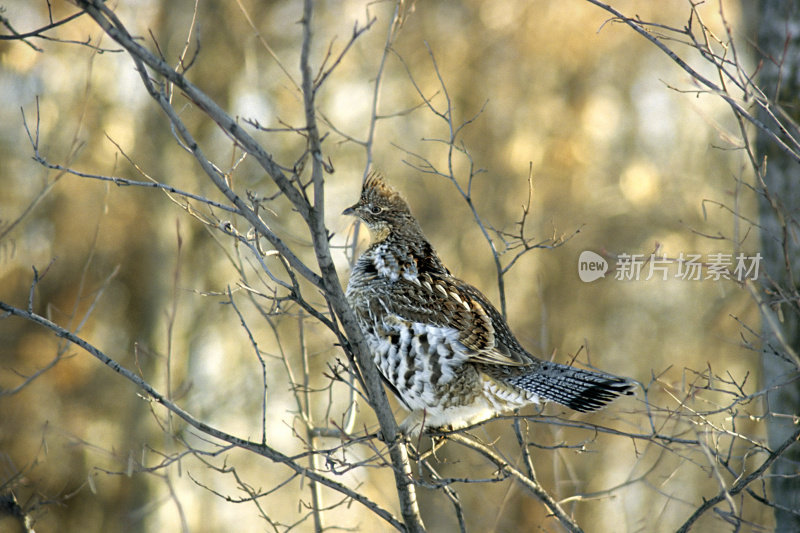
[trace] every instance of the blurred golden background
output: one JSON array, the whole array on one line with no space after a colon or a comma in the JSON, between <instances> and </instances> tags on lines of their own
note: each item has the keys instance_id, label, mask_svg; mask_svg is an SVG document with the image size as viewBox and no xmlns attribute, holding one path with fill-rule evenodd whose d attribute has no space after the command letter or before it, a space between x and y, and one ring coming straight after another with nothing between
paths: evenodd
<instances>
[{"instance_id":1,"label":"blurred golden background","mask_svg":"<svg viewBox=\"0 0 800 533\"><path fill-rule=\"evenodd\" d=\"M458 138L480 172L471 184L475 208L486 226L514 233L532 181L532 201L525 232L540 241L572 237L557 248L527 252L505 276L508 321L530 350L565 363L573 358L650 385L649 402L676 410L699 373L724 374L752 391L758 386L758 355L741 347L742 322L758 329L758 313L745 289L730 281L641 280L581 282L577 258L584 249L600 252L611 261L618 254L755 253L758 233L712 202L736 207L743 216L755 217L755 200L739 191L738 180L753 181L737 143L738 129L720 100L693 92L691 80L658 49L596 7L582 1L406 2L403 22L385 67L373 147L373 162L404 195L453 274L472 283L500 305L492 251L452 183L412 168L420 157L446 168L448 124L424 106L414 84L439 110L445 106L444 81L456 126L475 117ZM37 163L23 121L38 129L40 154L50 162L87 173L161 182L220 201L224 200L172 136L167 120L146 93L130 59L86 15L48 33L63 42L32 40L41 51L18 41L0 42L0 233L0 300L25 308L35 267L41 275L33 301L34 310L81 335L204 421L247 439L261 438L262 369L237 315L225 301L228 287L241 296L239 267L254 272L252 258L154 189L124 187L48 169ZM307 487L300 478L255 504L226 502L220 495L247 498L234 475L210 469L203 461L231 466L255 490L268 490L290 476L285 468L238 449L210 458L191 456L152 472L140 471L185 448L163 428L176 422L138 395L137 388L78 348L29 322L7 318L0 321L0 483L15 476L21 502L46 502L33 511L38 531L241 531L280 530L307 515ZM272 128L303 126L303 107L298 91L301 2L201 1L191 37L193 2L121 1L113 9L133 34L175 66L188 40L189 79L233 115ZM529 425L538 480L557 499L583 494L562 504L587 531L671 531L683 522L717 485L701 453L546 423ZM395 3L319 2L314 19L313 65L319 67L331 42L336 54L348 42L355 22L376 21L338 64L318 96L319 113L328 121L323 149L336 169L327 179L327 224L338 247L346 244L352 221L338 214L357 198L366 162L364 148L348 138L366 139L375 81ZM297 318L276 317L274 331L242 297L240 304L266 361L268 442L289 454L302 452L296 406L275 333L296 373L302 373ZM458 485L469 531L560 530L540 504L510 481ZM234 187L267 197L277 190L255 163L239 156L214 123L188 102L177 110L213 161L230 172ZM323 328L308 323L305 333L314 403L314 418L340 420L349 400L344 386L328 390L327 365L343 355ZM549 407L544 412L639 433L650 432L641 392L591 416ZM394 512L397 504L390 471L365 468L337 477ZM689 3L615 1L620 12L679 27L686 24ZM438 453L443 472L452 477L491 477L492 465L450 443ZM419 489L423 517L431 531L454 531L455 519L441 491ZM306 146L299 135L261 131L253 133L281 164L291 166ZM356 504L327 511L325 524L374 532L389 527ZM313 256L298 217L277 201L269 220L309 261ZM46 3L11 1L4 15L20 32L48 24ZM737 1L722 1L727 22L743 41L753 32ZM497 421L475 431L514 451L515 438L507 422ZM706 438L682 418L663 417L664 431L687 438ZM710 29L722 31L719 3L699 7ZM753 522L769 528L771 510L758 506L743 512ZM759 441L765 432L755 417L734 430ZM457 154L453 171L464 188L470 161ZM18 391L12 390L59 355L59 362ZM337 251L337 266L344 284L349 260L343 248ZM53 2L56 20L76 11L71 3ZM717 518L709 513L695 530L716 531ZM710 391L692 399L707 408L720 400ZM357 428L375 421L362 405ZM741 250L717 235L744 237ZM201 438L188 431L181 437L202 448ZM327 493L329 506L341 498Z\"/></svg>"}]
</instances>

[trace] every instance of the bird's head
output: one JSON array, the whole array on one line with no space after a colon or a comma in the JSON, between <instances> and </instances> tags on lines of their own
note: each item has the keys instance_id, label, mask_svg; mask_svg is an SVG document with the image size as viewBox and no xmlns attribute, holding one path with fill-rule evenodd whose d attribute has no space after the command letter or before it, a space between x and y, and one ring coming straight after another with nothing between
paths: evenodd
<instances>
[{"instance_id":1,"label":"bird's head","mask_svg":"<svg viewBox=\"0 0 800 533\"><path fill-rule=\"evenodd\" d=\"M404 233L420 231L418 225L405 201L396 191L386 184L380 174L372 172L365 181L358 202L344 210L342 214L356 216L364 222L378 241L385 239L390 233Z\"/></svg>"}]
</instances>

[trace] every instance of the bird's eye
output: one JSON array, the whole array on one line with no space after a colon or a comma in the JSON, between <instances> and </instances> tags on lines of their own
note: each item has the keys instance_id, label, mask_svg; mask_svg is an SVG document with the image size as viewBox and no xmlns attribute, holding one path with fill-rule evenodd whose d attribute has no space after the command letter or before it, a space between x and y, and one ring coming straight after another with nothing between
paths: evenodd
<instances>
[{"instance_id":1,"label":"bird's eye","mask_svg":"<svg viewBox=\"0 0 800 533\"><path fill-rule=\"evenodd\" d=\"M370 211L373 215L377 215L380 214L383 210L384 209L380 206L372 206L370 207Z\"/></svg>"}]
</instances>

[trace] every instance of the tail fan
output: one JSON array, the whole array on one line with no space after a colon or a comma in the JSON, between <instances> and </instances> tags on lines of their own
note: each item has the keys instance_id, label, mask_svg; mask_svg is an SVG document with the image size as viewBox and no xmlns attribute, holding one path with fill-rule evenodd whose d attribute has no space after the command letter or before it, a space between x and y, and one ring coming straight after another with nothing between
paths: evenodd
<instances>
[{"instance_id":1,"label":"tail fan","mask_svg":"<svg viewBox=\"0 0 800 533\"><path fill-rule=\"evenodd\" d=\"M604 373L581 369L555 363L544 363L531 372L507 378L504 380L515 387L531 392L543 399L555 402L580 412L586 412L593 411L602 407L621 395L632 395L634 384L631 380Z\"/></svg>"}]
</instances>

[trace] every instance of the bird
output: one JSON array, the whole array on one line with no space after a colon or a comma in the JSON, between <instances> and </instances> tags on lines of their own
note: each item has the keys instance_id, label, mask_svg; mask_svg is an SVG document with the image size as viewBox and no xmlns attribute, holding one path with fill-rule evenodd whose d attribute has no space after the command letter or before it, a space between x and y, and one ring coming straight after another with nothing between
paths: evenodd
<instances>
[{"instance_id":1,"label":"bird","mask_svg":"<svg viewBox=\"0 0 800 533\"><path fill-rule=\"evenodd\" d=\"M405 200L378 172L371 172L364 181L359 200L341 213L359 218L371 232L371 243L353 264L345 293L347 301L353 309L374 361L384 382L410 413L398 427L406 435L421 435L423 431L451 431L470 426L523 406L551 401L583 413L599 409L620 395L631 394L635 382L630 379L541 359L528 352L515 337L502 315L478 289L452 275L427 239Z\"/></svg>"}]
</instances>

